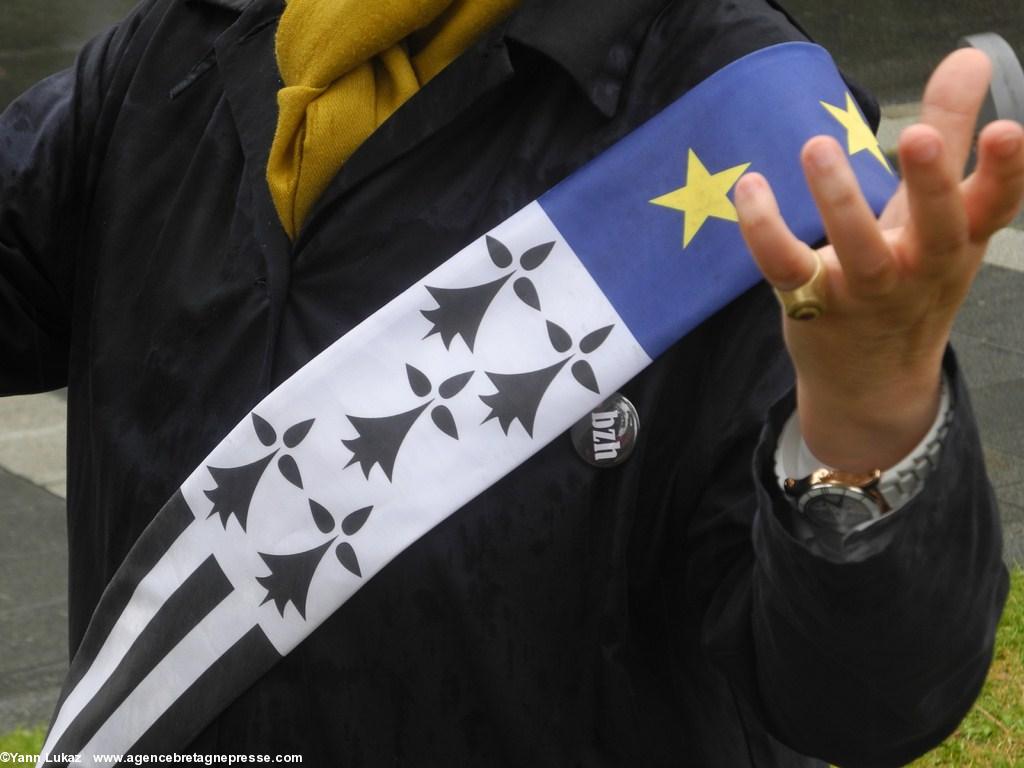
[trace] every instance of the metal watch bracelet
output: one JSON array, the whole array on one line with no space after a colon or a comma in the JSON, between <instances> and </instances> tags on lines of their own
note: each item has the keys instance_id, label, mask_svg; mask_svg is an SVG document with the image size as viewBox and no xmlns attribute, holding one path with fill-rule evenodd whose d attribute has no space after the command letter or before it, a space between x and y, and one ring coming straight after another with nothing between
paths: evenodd
<instances>
[{"instance_id":1,"label":"metal watch bracelet","mask_svg":"<svg viewBox=\"0 0 1024 768\"><path fill-rule=\"evenodd\" d=\"M927 434L911 453L895 465L882 472L878 487L891 511L896 511L908 502L922 490L929 474L937 468L943 444L952 422L953 410L949 384L944 374L942 380L939 410L934 423ZM825 465L810 454L799 433L795 412L785 426L776 452L775 469L781 488L787 476L802 477ZM801 449L790 453L790 466L786 466L782 456L782 443L793 429ZM793 453L804 454L794 461ZM803 466L805 459L812 466Z\"/></svg>"}]
</instances>

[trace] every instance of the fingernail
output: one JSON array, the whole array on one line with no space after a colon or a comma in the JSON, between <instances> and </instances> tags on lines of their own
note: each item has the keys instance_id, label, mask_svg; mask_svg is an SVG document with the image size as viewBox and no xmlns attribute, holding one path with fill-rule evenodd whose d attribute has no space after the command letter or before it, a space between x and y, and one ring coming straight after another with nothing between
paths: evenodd
<instances>
[{"instance_id":1,"label":"fingernail","mask_svg":"<svg viewBox=\"0 0 1024 768\"><path fill-rule=\"evenodd\" d=\"M810 148L809 154L809 158L812 165L816 170L823 171L828 171L832 169L837 165L838 157L836 149L832 144L821 142Z\"/></svg>"},{"instance_id":2,"label":"fingernail","mask_svg":"<svg viewBox=\"0 0 1024 768\"><path fill-rule=\"evenodd\" d=\"M766 185L764 181L759 175L746 174L738 182L735 189L735 199L737 203L745 203L754 199Z\"/></svg>"},{"instance_id":3,"label":"fingernail","mask_svg":"<svg viewBox=\"0 0 1024 768\"><path fill-rule=\"evenodd\" d=\"M926 163L934 161L938 157L940 150L940 143L932 138L918 140L914 143L911 149L913 159L921 163Z\"/></svg>"},{"instance_id":4,"label":"fingernail","mask_svg":"<svg viewBox=\"0 0 1024 768\"><path fill-rule=\"evenodd\" d=\"M1017 153L1021 146L1021 138L1020 134L1015 132L1002 137L994 144L993 151L998 157L1007 158L1011 157Z\"/></svg>"}]
</instances>

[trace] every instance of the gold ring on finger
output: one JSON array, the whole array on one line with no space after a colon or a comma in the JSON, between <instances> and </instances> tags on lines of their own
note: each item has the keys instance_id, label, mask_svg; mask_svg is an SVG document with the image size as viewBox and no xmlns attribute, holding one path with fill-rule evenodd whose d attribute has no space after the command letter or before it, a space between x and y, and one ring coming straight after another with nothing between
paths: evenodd
<instances>
[{"instance_id":1,"label":"gold ring on finger","mask_svg":"<svg viewBox=\"0 0 1024 768\"><path fill-rule=\"evenodd\" d=\"M820 316L826 309L826 273L821 256L815 252L816 265L814 274L803 284L791 290L782 290L775 288L774 291L787 317L791 319L801 321L812 320Z\"/></svg>"}]
</instances>

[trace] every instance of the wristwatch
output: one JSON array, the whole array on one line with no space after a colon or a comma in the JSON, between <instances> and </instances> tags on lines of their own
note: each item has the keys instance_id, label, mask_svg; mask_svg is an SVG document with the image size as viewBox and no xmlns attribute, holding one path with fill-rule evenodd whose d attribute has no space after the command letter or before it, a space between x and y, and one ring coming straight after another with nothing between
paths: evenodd
<instances>
[{"instance_id":1,"label":"wristwatch","mask_svg":"<svg viewBox=\"0 0 1024 768\"><path fill-rule=\"evenodd\" d=\"M820 468L802 479L788 478L783 483L784 492L793 499L798 510L810 521L841 533L845 533L866 522L877 519L892 509L881 488L882 471L878 470L867 473L852 473L826 468Z\"/></svg>"}]
</instances>

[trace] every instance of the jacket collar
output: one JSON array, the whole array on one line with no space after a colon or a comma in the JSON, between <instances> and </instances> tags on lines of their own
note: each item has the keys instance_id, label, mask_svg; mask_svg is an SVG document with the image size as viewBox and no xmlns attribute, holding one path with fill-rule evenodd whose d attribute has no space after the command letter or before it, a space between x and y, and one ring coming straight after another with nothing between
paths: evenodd
<instances>
[{"instance_id":1,"label":"jacket collar","mask_svg":"<svg viewBox=\"0 0 1024 768\"><path fill-rule=\"evenodd\" d=\"M557 0L525 0L509 21L504 34L506 40L536 51L553 60L569 74L596 108L608 117L615 113L621 92L646 30L657 11L664 5L664 0ZM212 5L240 13L257 0L186 0L191 3Z\"/></svg>"},{"instance_id":2,"label":"jacket collar","mask_svg":"<svg viewBox=\"0 0 1024 768\"><path fill-rule=\"evenodd\" d=\"M566 0L526 0L510 21L505 38L541 52L566 70L590 101L606 116L612 116L617 109L620 95L644 36L656 12L665 4L663 0Z\"/></svg>"}]
</instances>

